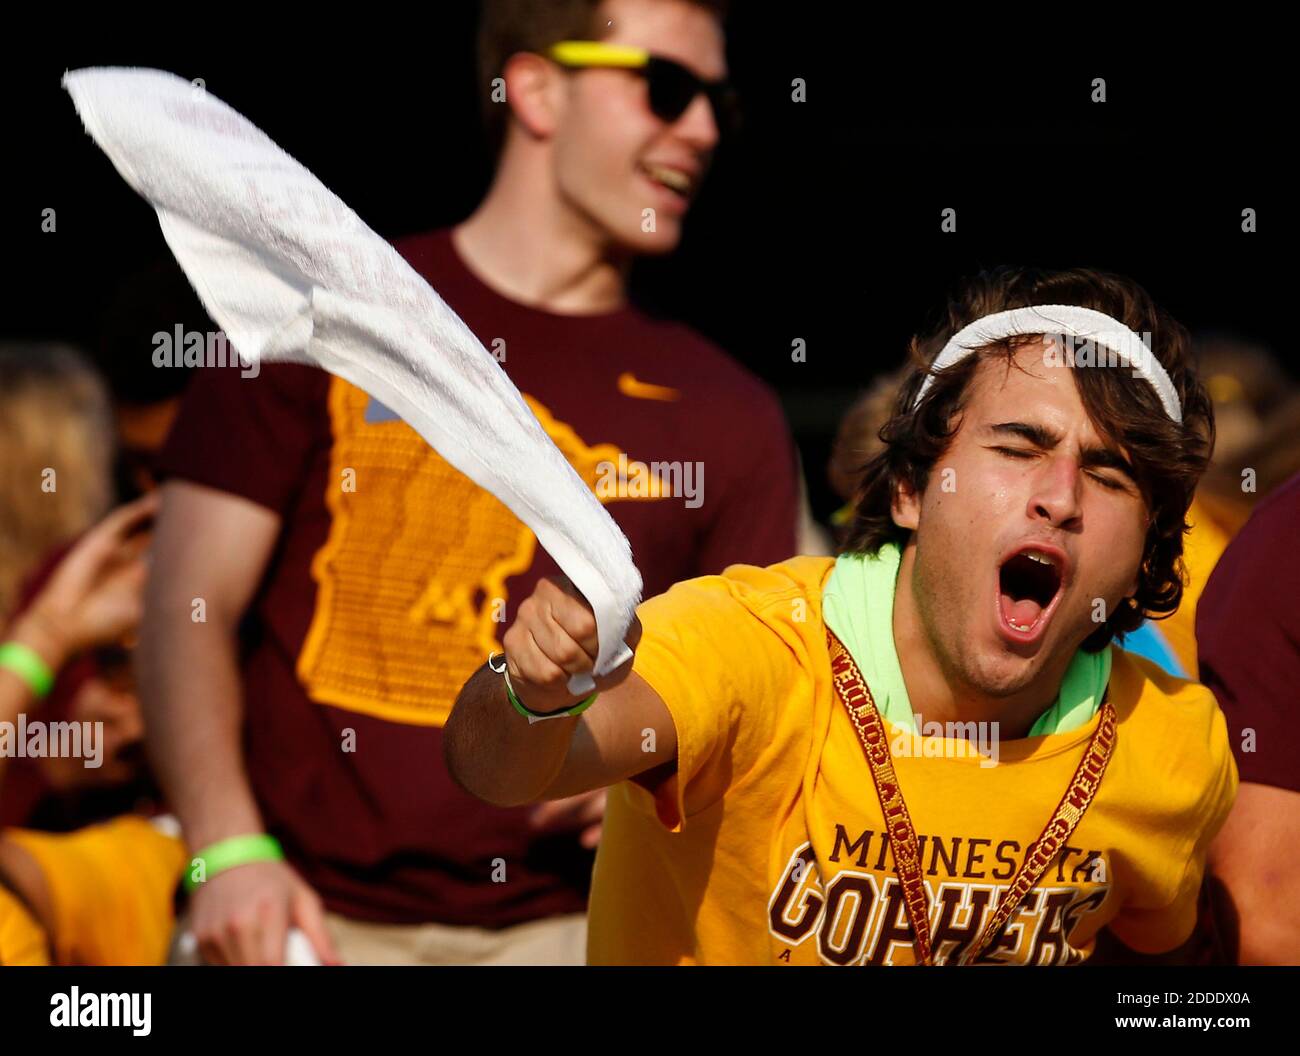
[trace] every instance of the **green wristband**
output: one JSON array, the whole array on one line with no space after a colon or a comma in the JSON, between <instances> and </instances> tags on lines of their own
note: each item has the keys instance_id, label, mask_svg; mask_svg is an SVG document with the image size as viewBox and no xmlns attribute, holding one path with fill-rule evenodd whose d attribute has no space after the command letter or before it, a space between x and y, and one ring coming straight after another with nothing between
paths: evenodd
<instances>
[{"instance_id":1,"label":"green wristband","mask_svg":"<svg viewBox=\"0 0 1300 1056\"><path fill-rule=\"evenodd\" d=\"M529 719L530 723L537 721L565 716L575 716L588 709L598 696L598 692L594 692L588 697L578 702L570 708L548 713L539 713L527 708L519 699L514 692L507 673L505 681L508 698L516 711L520 714Z\"/></svg>"},{"instance_id":2,"label":"green wristband","mask_svg":"<svg viewBox=\"0 0 1300 1056\"><path fill-rule=\"evenodd\" d=\"M284 856L281 846L273 836L262 832L231 837L210 845L194 856L196 861L202 863L205 881L213 878L221 873L238 866L261 861L283 861ZM200 883L193 878L194 863L190 863L192 869L185 874L184 883L187 891L193 892Z\"/></svg>"},{"instance_id":3,"label":"green wristband","mask_svg":"<svg viewBox=\"0 0 1300 1056\"><path fill-rule=\"evenodd\" d=\"M54 673L39 654L25 644L15 641L9 641L0 646L0 667L9 670L21 679L38 699L47 696L54 685L55 677Z\"/></svg>"}]
</instances>

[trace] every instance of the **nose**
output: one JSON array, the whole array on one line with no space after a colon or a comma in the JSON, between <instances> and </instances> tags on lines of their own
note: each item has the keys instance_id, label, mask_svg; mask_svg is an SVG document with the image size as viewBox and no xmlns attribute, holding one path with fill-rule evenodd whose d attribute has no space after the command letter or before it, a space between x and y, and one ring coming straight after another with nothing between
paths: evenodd
<instances>
[{"instance_id":1,"label":"nose","mask_svg":"<svg viewBox=\"0 0 1300 1056\"><path fill-rule=\"evenodd\" d=\"M717 119L708 96L703 92L699 92L674 125L673 130L679 137L687 142L699 153L706 153L712 151L718 143L720 135Z\"/></svg>"},{"instance_id":2,"label":"nose","mask_svg":"<svg viewBox=\"0 0 1300 1056\"><path fill-rule=\"evenodd\" d=\"M1027 511L1031 519L1041 519L1060 529L1072 530L1078 527L1082 514L1081 497L1082 481L1082 468L1078 459L1066 454L1055 454L1042 460L1041 471L1034 476Z\"/></svg>"}]
</instances>

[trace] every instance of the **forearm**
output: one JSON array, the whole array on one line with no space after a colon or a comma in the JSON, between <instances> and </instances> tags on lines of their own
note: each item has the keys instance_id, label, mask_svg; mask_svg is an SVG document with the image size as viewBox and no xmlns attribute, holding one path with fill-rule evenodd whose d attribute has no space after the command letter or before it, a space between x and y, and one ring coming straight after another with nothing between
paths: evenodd
<instances>
[{"instance_id":1,"label":"forearm","mask_svg":"<svg viewBox=\"0 0 1300 1056\"><path fill-rule=\"evenodd\" d=\"M54 945L55 917L48 884L39 865L24 848L0 834L0 883L15 893L30 911ZM66 643L56 629L39 614L29 610L12 625L2 640L22 644L38 656L55 675L68 660ZM14 723L20 714L36 709L40 703L28 682L14 671L0 667L0 722ZM0 752L0 779L4 775L6 756Z\"/></svg>"},{"instance_id":2,"label":"forearm","mask_svg":"<svg viewBox=\"0 0 1300 1056\"><path fill-rule=\"evenodd\" d=\"M12 671L0 668L0 724L16 724L18 717L29 705L32 699L32 694L24 681ZM7 761L7 753L0 752L0 778L3 778Z\"/></svg>"},{"instance_id":3,"label":"forearm","mask_svg":"<svg viewBox=\"0 0 1300 1056\"><path fill-rule=\"evenodd\" d=\"M0 668L0 723L16 723L18 716L29 709L33 702L33 695L27 683L16 673L6 668ZM0 752L0 773L3 773L6 757L5 753Z\"/></svg>"},{"instance_id":4,"label":"forearm","mask_svg":"<svg viewBox=\"0 0 1300 1056\"><path fill-rule=\"evenodd\" d=\"M1300 964L1300 882L1295 879L1300 870L1300 791L1243 780L1228 819L1211 845L1209 861L1217 919L1230 955L1240 964Z\"/></svg>"},{"instance_id":5,"label":"forearm","mask_svg":"<svg viewBox=\"0 0 1300 1056\"><path fill-rule=\"evenodd\" d=\"M567 717L531 724L514 710L506 694L504 679L485 665L463 687L444 729L444 753L449 772L461 787L479 798L498 806L515 806L537 801L559 776L581 717Z\"/></svg>"},{"instance_id":6,"label":"forearm","mask_svg":"<svg viewBox=\"0 0 1300 1056\"><path fill-rule=\"evenodd\" d=\"M57 632L38 616L29 612L17 620L3 637L3 641L20 644L38 656L51 673L56 674L66 661L66 650ZM33 712L41 704L26 679L13 670L0 667L0 723L16 723L20 714ZM5 772L6 753L0 753L0 777Z\"/></svg>"},{"instance_id":7,"label":"forearm","mask_svg":"<svg viewBox=\"0 0 1300 1056\"><path fill-rule=\"evenodd\" d=\"M148 750L153 767L171 807L180 819L188 845L195 850L232 835L261 831L263 826L244 767L241 742L242 696L234 626L191 622L188 606L173 609L160 600L149 606L142 626L137 665Z\"/></svg>"},{"instance_id":8,"label":"forearm","mask_svg":"<svg viewBox=\"0 0 1300 1056\"><path fill-rule=\"evenodd\" d=\"M1278 861L1279 855L1265 851L1266 862L1248 861L1243 864L1222 862L1213 879L1212 890L1215 897L1215 917L1230 962L1242 965L1294 965L1300 962L1300 883L1293 879L1294 874L1285 862Z\"/></svg>"},{"instance_id":9,"label":"forearm","mask_svg":"<svg viewBox=\"0 0 1300 1056\"><path fill-rule=\"evenodd\" d=\"M49 887L40 865L25 848L4 836L0 836L0 887L7 887L28 909L49 938L51 947L55 946L57 921Z\"/></svg>"}]
</instances>

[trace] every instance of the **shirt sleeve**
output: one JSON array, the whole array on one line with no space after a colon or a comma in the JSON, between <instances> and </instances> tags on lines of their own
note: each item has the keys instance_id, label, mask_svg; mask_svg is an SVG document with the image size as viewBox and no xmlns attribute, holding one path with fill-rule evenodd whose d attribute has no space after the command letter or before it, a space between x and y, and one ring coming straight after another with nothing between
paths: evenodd
<instances>
[{"instance_id":1,"label":"shirt sleeve","mask_svg":"<svg viewBox=\"0 0 1300 1056\"><path fill-rule=\"evenodd\" d=\"M318 444L328 443L329 425L327 401L330 375L313 367L287 364L263 364L256 376L244 377L240 370L216 367L196 369L157 466L164 477L178 478L240 496L281 514L288 510L300 487L307 464Z\"/></svg>"},{"instance_id":2,"label":"shirt sleeve","mask_svg":"<svg viewBox=\"0 0 1300 1056\"><path fill-rule=\"evenodd\" d=\"M1235 801L1239 780L1222 713L1216 709L1211 729L1211 775L1204 785L1204 792L1190 812L1189 825L1191 832L1185 851L1177 860L1183 864L1174 888L1173 897L1164 906L1148 907L1138 904L1127 906L1110 924L1111 931L1130 948L1141 953L1156 954L1178 949L1191 937L1197 922L1200 891L1210 844L1223 826Z\"/></svg>"},{"instance_id":3,"label":"shirt sleeve","mask_svg":"<svg viewBox=\"0 0 1300 1056\"><path fill-rule=\"evenodd\" d=\"M670 831L680 831L689 820L714 806L749 773L764 750L771 749L781 700L788 700L801 671L777 630L737 597L736 583L728 576L709 576L681 583L639 607L643 633L632 668L662 698L674 722L677 742L676 772L649 793L634 784L634 797ZM803 691L811 698L811 685Z\"/></svg>"},{"instance_id":4,"label":"shirt sleeve","mask_svg":"<svg viewBox=\"0 0 1300 1056\"><path fill-rule=\"evenodd\" d=\"M88 965L163 965L174 924L172 898L187 858L183 843L139 816L127 815L71 833L46 833L29 830L8 830L5 837L25 849L36 860L49 887L54 919L52 941L56 963Z\"/></svg>"},{"instance_id":5,"label":"shirt sleeve","mask_svg":"<svg viewBox=\"0 0 1300 1056\"><path fill-rule=\"evenodd\" d=\"M737 404L743 406L743 413L736 416L732 453L722 476L714 512L700 541L696 570L702 575L716 574L735 562L765 566L784 561L797 553L797 530L800 511L800 488L796 450L781 404L767 387L754 379L752 390L737 397ZM707 501L713 504L713 497L706 490Z\"/></svg>"}]
</instances>

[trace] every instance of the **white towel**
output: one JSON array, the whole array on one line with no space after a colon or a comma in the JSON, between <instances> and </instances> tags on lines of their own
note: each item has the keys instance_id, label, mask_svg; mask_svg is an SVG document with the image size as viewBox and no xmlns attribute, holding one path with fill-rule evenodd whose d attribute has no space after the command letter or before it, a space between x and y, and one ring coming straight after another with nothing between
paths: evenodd
<instances>
[{"instance_id":1,"label":"white towel","mask_svg":"<svg viewBox=\"0 0 1300 1056\"><path fill-rule=\"evenodd\" d=\"M630 657L623 642L643 586L626 537L548 437L500 366L459 318L397 252L315 177L242 116L197 86L169 73L150 69L90 68L65 74L63 81L88 132L130 185L156 209L165 238L208 311L244 358L312 363L349 381L401 416L452 465L504 502L529 528L595 609L600 645L595 672L604 675ZM575 695L591 692L591 678L575 676L568 684Z\"/></svg>"}]
</instances>

